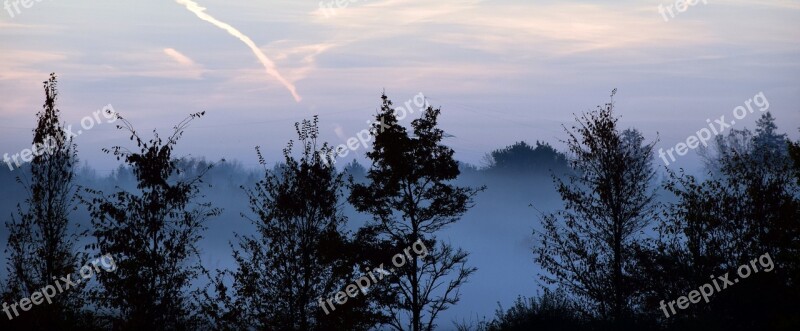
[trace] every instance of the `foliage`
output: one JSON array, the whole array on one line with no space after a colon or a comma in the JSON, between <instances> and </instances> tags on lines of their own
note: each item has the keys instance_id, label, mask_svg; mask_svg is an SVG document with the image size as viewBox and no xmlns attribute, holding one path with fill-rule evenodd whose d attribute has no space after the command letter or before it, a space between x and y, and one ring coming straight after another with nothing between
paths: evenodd
<instances>
[{"instance_id":1,"label":"foliage","mask_svg":"<svg viewBox=\"0 0 800 331\"><path fill-rule=\"evenodd\" d=\"M256 229L255 235L237 235L239 249L233 248L237 269L232 272L222 272L215 280L216 298L206 295L205 311L211 315L216 328L227 329L292 330L366 330L382 322L382 317L363 295L349 300L345 305L337 306L335 313L325 314L318 300L328 299L354 279L356 270L350 257L359 250L344 229L347 220L341 213L343 178L330 164L330 149L327 144L318 145L317 119L295 124L302 155L299 160L292 155L293 141L283 150L284 163L273 171L264 170L264 178L247 190L254 219L248 217ZM266 167L266 160L258 151L259 162ZM225 277L232 277L233 283L229 290Z\"/></svg>"},{"instance_id":2,"label":"foliage","mask_svg":"<svg viewBox=\"0 0 800 331\"><path fill-rule=\"evenodd\" d=\"M524 172L545 173L549 171L560 173L568 169L568 163L565 155L557 151L549 144L537 141L535 147L531 146L524 142L520 141L510 146L500 149L495 150L485 156L486 170L492 172L505 172L513 174L518 174Z\"/></svg>"},{"instance_id":3,"label":"foliage","mask_svg":"<svg viewBox=\"0 0 800 331\"><path fill-rule=\"evenodd\" d=\"M24 207L17 205L17 217L13 217L6 225L9 231L8 244L6 251L8 255L9 295L14 298L26 297L52 283L54 278L63 277L75 273L85 256L75 250L74 243L81 237L69 220L70 211L74 208L76 149L71 137L67 137L60 122L60 112L56 105L58 93L56 75L52 73L44 85L46 100L41 111L37 113L38 123L34 131L33 144L38 147L31 158L30 179L21 174L16 180L25 186L27 195ZM43 330L62 329L81 329L82 325L84 302L80 299L82 287L79 286L55 298L52 304L37 306L15 318L15 323L29 329Z\"/></svg>"},{"instance_id":4,"label":"foliage","mask_svg":"<svg viewBox=\"0 0 800 331\"><path fill-rule=\"evenodd\" d=\"M545 331L550 330L577 330L586 328L586 324L576 312L572 304L562 292L546 290L540 297L526 298L518 297L513 306L507 310L503 310L502 305L497 309L495 319L488 324L487 331L516 331L539 330Z\"/></svg>"},{"instance_id":5,"label":"foliage","mask_svg":"<svg viewBox=\"0 0 800 331\"><path fill-rule=\"evenodd\" d=\"M438 314L456 304L460 298L459 289L476 269L466 265L468 253L436 238L436 233L458 220L471 207L475 194L483 188L458 187L449 183L460 175L458 164L453 157L454 151L441 143L445 132L436 126L441 110L428 107L422 117L412 122L413 136L408 133L405 127L399 125L390 100L383 94L381 111L377 114L372 133L375 138L372 151L366 154L373 163L367 174L367 184L353 183L349 201L358 211L372 214L372 219L366 228L374 230L385 243L385 249L399 252L418 240L422 240L431 253L421 261L415 258L401 268L396 268L392 286L399 292L400 300L396 305L389 306L392 328L399 330L430 330L435 327ZM407 321L400 317L399 312L406 312Z\"/></svg>"},{"instance_id":6,"label":"foliage","mask_svg":"<svg viewBox=\"0 0 800 331\"><path fill-rule=\"evenodd\" d=\"M575 300L576 306L585 316L616 323L631 319L639 292L633 272L636 248L642 239L640 232L644 230L655 214L654 194L650 188L654 175L652 167L652 144L644 144L641 134L634 130L619 131L611 102L603 107L577 118L578 124L572 127L567 142L571 156L570 165L574 174L567 180L553 178L564 203L564 210L541 216L542 230L537 234L541 244L535 249L536 261L547 273L539 276L545 283L559 285Z\"/></svg>"},{"instance_id":7,"label":"foliage","mask_svg":"<svg viewBox=\"0 0 800 331\"><path fill-rule=\"evenodd\" d=\"M727 149L717 155L715 161L719 172L704 180L680 173L672 173L665 187L679 199L666 210L663 221L658 228L660 237L640 253L641 271L649 285L646 309L656 311L659 300L672 300L708 282L710 275L735 274L736 269L765 254L769 254L775 262L775 270L769 273L761 273L742 281L735 289L716 294L710 303L691 307L663 323L677 329L745 330L750 329L791 329L800 326L800 322L793 308L800 299L800 290L797 285L800 267L800 203L798 186L793 173L785 136L775 133L774 118L768 112L759 119L756 135L741 143L753 147L748 149Z\"/></svg>"},{"instance_id":8,"label":"foliage","mask_svg":"<svg viewBox=\"0 0 800 331\"><path fill-rule=\"evenodd\" d=\"M173 134L164 140L154 130L154 137L147 141L142 139L126 119L119 117L123 124L116 127L129 131L138 150L132 151L119 146L103 150L125 162L131 169L136 180L136 190L132 192L120 190L107 196L103 192L89 188L85 189L86 196L81 198L91 214L95 243L86 248L112 255L118 267L114 273L98 273L99 288L94 289L93 296L97 309L103 311L108 320L108 328L116 329L147 330L165 329L176 330L191 330L197 327L192 304L186 293L203 272L196 244L202 237L205 221L221 212L209 203L197 202L202 197L199 192L202 175L187 177L178 166L180 160L173 157L173 151L184 130L192 120L202 117L203 112L192 114L174 128Z\"/></svg>"}]
</instances>

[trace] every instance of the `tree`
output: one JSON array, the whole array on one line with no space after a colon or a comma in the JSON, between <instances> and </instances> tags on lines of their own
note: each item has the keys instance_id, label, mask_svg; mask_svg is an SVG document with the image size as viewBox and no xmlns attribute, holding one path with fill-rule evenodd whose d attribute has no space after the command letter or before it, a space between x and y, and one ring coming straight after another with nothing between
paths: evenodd
<instances>
[{"instance_id":1,"label":"tree","mask_svg":"<svg viewBox=\"0 0 800 331\"><path fill-rule=\"evenodd\" d=\"M753 144L757 153L768 153L780 155L785 155L787 144L787 138L786 134L777 134L777 125L774 123L775 119L770 112L765 112L756 123L756 134L753 138Z\"/></svg>"},{"instance_id":2,"label":"tree","mask_svg":"<svg viewBox=\"0 0 800 331\"><path fill-rule=\"evenodd\" d=\"M711 170L708 178L702 181L692 176L672 173L665 187L678 198L665 212L663 222L659 227L659 239L647 254L641 273L649 276L651 307L661 300L680 296L708 281L709 276L735 272L739 266L748 264L755 259L767 253L776 263L774 272L758 274L737 285L736 289L716 294L710 303L692 308L669 322L679 329L690 327L720 329L795 329L800 323L792 309L800 300L800 290L796 284L800 274L800 201L797 197L800 191L792 170L792 164L784 135L777 134L773 116L766 112L757 123L756 134L739 142L752 147L745 149L724 149L713 157L718 170ZM663 279L660 275L669 275L670 280Z\"/></svg>"},{"instance_id":3,"label":"tree","mask_svg":"<svg viewBox=\"0 0 800 331\"><path fill-rule=\"evenodd\" d=\"M239 249L234 248L235 271L222 273L216 278L217 298L207 297L205 306L217 328L228 329L289 330L366 330L382 322L382 316L371 305L372 301L363 295L349 300L346 305L330 306L324 301L351 282L357 269L350 257L357 251L344 228L347 220L342 213L343 177L332 165L331 153L327 143L318 144L317 118L295 124L302 155L299 160L292 155L293 141L283 150L284 162L273 171L267 171L265 159L257 148L260 163L265 167L265 177L247 190L254 219L246 216L256 228L255 235L237 235ZM224 276L231 276L234 282L229 292Z\"/></svg>"},{"instance_id":4,"label":"tree","mask_svg":"<svg viewBox=\"0 0 800 331\"><path fill-rule=\"evenodd\" d=\"M486 331L517 331L540 330L590 330L588 326L575 311L573 305L564 293L545 290L540 297L528 298L518 297L513 306L507 310L503 310L502 305L497 309L495 318L488 325Z\"/></svg>"},{"instance_id":5,"label":"tree","mask_svg":"<svg viewBox=\"0 0 800 331\"><path fill-rule=\"evenodd\" d=\"M708 147L700 147L698 154L703 160L704 165L710 176L719 176L721 173L721 159L734 153L743 154L748 154L752 152L754 148L752 145L753 137L753 132L746 128L742 129L731 129L727 135L718 135L714 137L713 143Z\"/></svg>"},{"instance_id":6,"label":"tree","mask_svg":"<svg viewBox=\"0 0 800 331\"><path fill-rule=\"evenodd\" d=\"M476 269L467 265L468 252L437 239L436 234L449 225L459 220L473 204L473 197L484 188L459 187L448 183L458 177L460 173L457 162L453 158L454 151L441 143L444 133L436 124L441 110L428 107L422 117L412 122L413 136L409 135L405 127L399 125L388 96L383 95L381 108L371 131L375 138L372 151L366 154L373 163L368 172L366 184L351 183L351 194L349 200L356 210L373 215L366 228L372 228L384 242L385 249L400 251L420 239L431 250L428 256L421 261L413 259L400 268L395 268L391 286L399 293L400 302L388 307L392 319L390 326L398 330L404 330L407 322L408 329L416 331L433 329L439 313L456 304L460 298L459 289ZM399 312L406 312L409 321L402 321Z\"/></svg>"},{"instance_id":7,"label":"tree","mask_svg":"<svg viewBox=\"0 0 800 331\"><path fill-rule=\"evenodd\" d=\"M655 174L652 165L653 143L645 144L640 133L631 129L619 132L612 102L576 119L578 123L568 130L569 138L567 142L571 158L569 162L573 172L567 179L553 178L564 204L564 210L541 216L542 230L537 233L541 243L534 251L536 260L549 275L544 274L539 277L547 284L558 285L572 295L583 313L619 325L632 316L637 293L632 270L635 262L634 253L641 240L640 233L649 223L655 213L654 194L650 186Z\"/></svg>"},{"instance_id":8,"label":"tree","mask_svg":"<svg viewBox=\"0 0 800 331\"><path fill-rule=\"evenodd\" d=\"M795 142L789 142L788 146L789 150L789 155L793 162L798 185L800 185L800 141Z\"/></svg>"},{"instance_id":9,"label":"tree","mask_svg":"<svg viewBox=\"0 0 800 331\"><path fill-rule=\"evenodd\" d=\"M349 177L353 178L355 182L361 182L366 180L366 174L367 170L355 159L354 159L343 168L342 172Z\"/></svg>"},{"instance_id":10,"label":"tree","mask_svg":"<svg viewBox=\"0 0 800 331\"><path fill-rule=\"evenodd\" d=\"M54 279L72 274L79 268L83 255L75 251L74 244L80 236L69 220L70 211L74 208L76 152L71 137L67 137L60 122L60 112L56 106L58 93L56 75L52 73L44 85L46 100L41 111L36 114L38 121L33 140L34 149L30 167L30 180L18 175L17 182L25 185L27 196L24 209L18 204L18 218L14 217L6 225L9 231L8 245L6 250L8 254L9 294L18 300L53 283ZM16 318L16 323L30 329L52 330L81 328L81 310L84 301L80 300L81 286L53 298L52 304L40 305Z\"/></svg>"},{"instance_id":11,"label":"tree","mask_svg":"<svg viewBox=\"0 0 800 331\"><path fill-rule=\"evenodd\" d=\"M117 269L114 273L98 273L99 288L92 292L97 309L105 312L111 323L106 328L132 330L191 330L197 327L191 303L186 292L202 272L196 245L202 237L205 220L220 213L208 203L196 201L202 197L198 191L203 176L186 177L178 166L179 162L172 154L179 139L190 122L202 116L203 112L192 114L176 126L171 136L164 140L154 130L154 137L147 141L142 139L126 119L118 117L123 124L116 127L129 131L138 150L134 152L119 146L103 150L129 165L137 182L136 191L132 192L121 190L108 196L94 189L85 189L86 197L80 198L91 213L95 243L87 247L110 255L116 260Z\"/></svg>"}]
</instances>

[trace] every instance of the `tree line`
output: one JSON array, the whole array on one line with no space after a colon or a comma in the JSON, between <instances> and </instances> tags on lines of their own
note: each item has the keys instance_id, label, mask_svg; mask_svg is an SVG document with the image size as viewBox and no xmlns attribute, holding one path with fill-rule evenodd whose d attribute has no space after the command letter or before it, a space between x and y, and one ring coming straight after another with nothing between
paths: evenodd
<instances>
[{"instance_id":1,"label":"tree line","mask_svg":"<svg viewBox=\"0 0 800 331\"><path fill-rule=\"evenodd\" d=\"M540 297L520 298L507 310L500 307L493 319L448 326L439 316L460 301L462 287L477 270L469 264L469 253L440 237L472 207L483 188L453 184L463 171L437 122L442 109L429 107L408 128L398 123L390 99L383 94L373 130L373 148L366 154L371 164L361 179L332 167L335 149L319 139L317 117L295 124L297 138L288 142L279 165L269 170L267 158L256 148L262 175L240 189L247 193L249 209L241 212L256 231L236 234L230 246L235 268L214 271L201 264L198 243L207 234L206 223L222 213L203 193L206 173L219 163L192 164L172 153L190 123L204 117L202 112L191 114L165 135L142 136L128 120L118 115L118 129L130 137L130 145L103 149L131 170L136 188L98 188L76 184L77 146L64 133L57 105L57 79L54 74L44 83L45 99L32 142L56 141L51 151L33 157L28 178L18 177L27 197L5 224L10 234L6 249L8 277L1 290L3 303L14 303L53 283L53 279L77 272L88 261L103 254L114 257L116 268L53 298L52 303L0 315L2 330L361 330L384 329L421 331L439 329L487 330L792 329L800 326L798 280L800 273L800 144L778 133L771 114L765 112L754 131L736 130L717 138L715 151L706 155L706 179L671 170L666 180L658 182L652 146L637 129L619 129L612 102L577 117L573 126L565 128L567 152L562 154L543 142L534 147L521 143L489 153L487 167L496 171L521 171L519 163L535 164L538 171L552 170L554 184L564 207L552 213L532 213L535 241L532 260L542 268ZM665 315L661 302L674 300L709 282L709 276L724 274L767 253L774 259L774 270L747 277L734 287L714 294L713 299ZM424 243L429 253L394 270L329 313L320 306L321 298L331 298L376 266L390 263L393 256L416 243ZM352 231L343 210L347 205L371 217L364 225ZM80 208L90 213L91 226L82 230L70 221L69 214ZM669 192L669 199L661 199L656 192Z\"/></svg>"},{"instance_id":2,"label":"tree line","mask_svg":"<svg viewBox=\"0 0 800 331\"><path fill-rule=\"evenodd\" d=\"M460 326L464 330L792 330L800 328L800 285L800 142L793 142L778 132L772 115L766 111L757 122L755 133L743 128L717 137L713 148L702 153L708 174L703 178L668 169L665 181L656 180L658 173L652 163L654 142L647 143L636 129L619 129L612 102L576 118L576 124L565 130L571 173L567 177L553 179L564 206L556 212L539 214L540 230L536 232L535 262L543 268L540 278L544 286L541 297L519 298L509 310L499 309L494 319ZM705 292L713 293L710 300L701 299L699 287ZM658 192L665 192L670 196L659 199Z\"/></svg>"},{"instance_id":3,"label":"tree line","mask_svg":"<svg viewBox=\"0 0 800 331\"><path fill-rule=\"evenodd\" d=\"M202 195L203 176L214 164L188 172L173 152L188 125L203 116L202 112L189 115L166 136L154 131L150 138L143 137L128 120L118 115L118 128L130 136L131 146L116 146L103 150L131 169L136 183L135 189L106 192L90 187L77 187L74 183L77 155L75 143L63 134L57 107L57 78L53 75L44 84L47 102L39 114L34 142L52 136L58 142L52 151L36 156L31 164L29 197L7 224L9 229L8 260L9 277L2 300L13 303L50 284L54 278L75 273L90 255L107 254L115 259L116 271L97 274L96 283L86 284L53 298L54 303L25 308L15 305L4 322L14 329L61 330L111 329L116 330L243 330L366 330L380 325L401 330L431 330L436 326L438 314L460 301L459 288L476 269L467 265L468 253L438 238L437 233L462 217L481 188L460 187L449 183L461 173L451 149L441 144L444 132L436 126L440 110L429 107L423 117L412 122L413 133L397 123L391 101L385 96L376 120L374 149L367 155L373 162L365 182L355 182L331 166L334 151L326 144L318 141L317 117L296 124L297 140L288 142L279 168L266 169L267 160L257 147L257 155L264 168L263 177L246 189L251 211L241 213L258 229L253 233L239 233L231 247L236 266L233 270L209 270L201 264L197 242L205 236L206 222L221 212ZM381 265L417 241L430 250L425 259L415 259L388 274L386 279L330 314L323 313L317 298L331 296L361 276L367 266ZM346 202L374 218L358 231L347 231L342 209ZM91 229L76 231L67 219L70 211L85 207L91 216Z\"/></svg>"}]
</instances>

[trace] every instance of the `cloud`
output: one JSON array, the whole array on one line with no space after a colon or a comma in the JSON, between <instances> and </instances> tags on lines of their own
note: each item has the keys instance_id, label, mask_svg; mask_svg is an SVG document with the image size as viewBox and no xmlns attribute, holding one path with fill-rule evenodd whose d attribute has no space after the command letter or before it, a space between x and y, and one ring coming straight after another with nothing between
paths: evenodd
<instances>
[{"instance_id":1,"label":"cloud","mask_svg":"<svg viewBox=\"0 0 800 331\"><path fill-rule=\"evenodd\" d=\"M195 65L194 61L188 57L176 50L172 48L165 48L164 53L180 64L184 66L190 67L194 67Z\"/></svg>"},{"instance_id":2,"label":"cloud","mask_svg":"<svg viewBox=\"0 0 800 331\"><path fill-rule=\"evenodd\" d=\"M31 50L12 49L0 52L0 81L5 80L41 80L43 76L46 79L48 72L41 68L48 65L52 66L53 63L65 62L69 60L70 55L75 56L75 53L69 54L66 52L54 52Z\"/></svg>"},{"instance_id":3,"label":"cloud","mask_svg":"<svg viewBox=\"0 0 800 331\"><path fill-rule=\"evenodd\" d=\"M729 0L718 4L725 5L736 5L745 7L760 6L777 8L781 9L800 10L800 4L793 0L774 0L770 1L766 0Z\"/></svg>"},{"instance_id":4,"label":"cloud","mask_svg":"<svg viewBox=\"0 0 800 331\"><path fill-rule=\"evenodd\" d=\"M166 48L162 50L168 57L174 61L174 63L164 63L160 65L161 72L168 72L184 77L196 79L200 79L206 71L203 67L199 65L192 59L173 48ZM179 66L175 66L176 63Z\"/></svg>"}]
</instances>

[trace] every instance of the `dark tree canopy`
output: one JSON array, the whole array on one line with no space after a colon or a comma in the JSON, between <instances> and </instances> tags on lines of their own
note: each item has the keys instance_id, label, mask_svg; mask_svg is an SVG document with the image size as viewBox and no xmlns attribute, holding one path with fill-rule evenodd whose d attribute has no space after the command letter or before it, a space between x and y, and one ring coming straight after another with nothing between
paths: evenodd
<instances>
[{"instance_id":1,"label":"dark tree canopy","mask_svg":"<svg viewBox=\"0 0 800 331\"><path fill-rule=\"evenodd\" d=\"M552 171L558 173L565 171L568 167L567 159L565 155L557 151L547 143L536 141L536 147L532 146L521 141L502 149L498 149L486 155L486 167L488 171L503 172L513 174L528 173L543 173L547 174L547 171Z\"/></svg>"},{"instance_id":2,"label":"dark tree canopy","mask_svg":"<svg viewBox=\"0 0 800 331\"><path fill-rule=\"evenodd\" d=\"M245 188L249 197L252 217L243 213L255 226L256 232L251 235L237 235L238 245L233 252L237 267L233 272L221 272L215 281L215 293L205 294L204 309L217 329L236 330L250 329L269 330L366 330L382 322L383 316L372 306L373 300L364 296L349 301L328 314L321 308L319 299L325 300L349 283L358 269L351 257L358 250L344 226L348 220L342 215L343 174L336 172L331 159L323 161L323 157L332 157L327 143L318 143L317 117L295 124L301 152L299 160L292 154L295 143L291 140L283 152L284 162L271 171L265 168L263 179L257 182L253 188ZM259 162L266 167L267 161L258 150ZM226 281L232 279L232 286Z\"/></svg>"},{"instance_id":3,"label":"dark tree canopy","mask_svg":"<svg viewBox=\"0 0 800 331\"><path fill-rule=\"evenodd\" d=\"M759 121L755 135L742 135L741 145L752 146L747 149L728 148L715 155L716 169L711 170L708 178L702 180L682 173L672 173L665 187L679 199L666 209L663 223L659 225L659 236L642 255L641 273L645 276L651 298L645 306L656 311L659 300L680 296L708 281L710 275L718 275L734 271L767 253L776 266L774 271L757 275L742 281L736 289L717 294L709 304L691 308L677 317L664 321L678 329L779 329L800 326L794 307L800 298L797 280L800 275L800 201L798 197L800 192L792 169L797 166L790 158L791 152L784 135L776 134L773 116L766 112Z\"/></svg>"},{"instance_id":4,"label":"dark tree canopy","mask_svg":"<svg viewBox=\"0 0 800 331\"><path fill-rule=\"evenodd\" d=\"M60 112L56 105L58 93L56 74L51 74L49 80L44 82L45 98L43 109L36 114L38 121L34 132L33 145L37 147L30 160L29 174L20 174L16 180L24 186L27 196L24 206L17 206L18 215L6 223L9 233L7 252L9 258L7 267L9 274L8 291L13 300L26 297L52 283L54 277L62 277L76 272L85 257L73 247L80 237L75 226L69 219L70 212L74 208L76 153L76 148L71 139L65 134L60 118ZM81 288L77 288L57 297L52 304L38 306L16 318L16 324L31 329L41 330L64 329L80 329L82 325L84 303L80 298Z\"/></svg>"},{"instance_id":5,"label":"dark tree canopy","mask_svg":"<svg viewBox=\"0 0 800 331\"><path fill-rule=\"evenodd\" d=\"M117 128L127 130L136 146L134 151L119 146L103 150L125 162L131 169L136 180L136 191L132 192L121 190L108 195L88 187L82 200L92 215L93 235L96 242L86 248L112 255L118 267L114 273L98 273L99 287L91 293L99 312L108 320L107 328L131 330L194 330L198 326L192 302L187 292L204 270L200 264L196 243L201 239L205 221L221 212L209 203L197 201L202 197L199 190L202 175L187 178L179 167L180 159L173 157L173 151L184 130L192 120L202 117L203 112L191 115L175 127L171 135L165 139L154 132L154 137L146 141L141 138L128 121L120 117L122 124Z\"/></svg>"},{"instance_id":6,"label":"dark tree canopy","mask_svg":"<svg viewBox=\"0 0 800 331\"><path fill-rule=\"evenodd\" d=\"M542 216L542 230L537 234L540 244L535 250L536 260L547 273L540 276L546 284L556 285L568 292L583 314L619 325L631 318L639 289L635 285L633 269L635 249L641 240L640 232L645 229L655 214L654 193L651 187L655 172L652 166L652 143L645 144L640 133L634 130L619 131L613 112L613 103L577 118L577 124L567 131L572 174L567 181L556 177L555 182L564 204L564 210Z\"/></svg>"},{"instance_id":7,"label":"dark tree canopy","mask_svg":"<svg viewBox=\"0 0 800 331\"><path fill-rule=\"evenodd\" d=\"M459 289L476 269L466 265L468 253L438 239L436 234L447 226L458 221L472 205L474 195L483 188L460 187L449 183L460 175L459 165L453 157L454 151L442 143L444 131L438 127L437 120L441 110L428 107L420 118L411 122L412 134L399 124L390 100L383 94L381 109L377 115L372 132L374 139L373 149L366 154L373 164L368 172L366 184L353 184L349 200L358 211L372 214L372 221L367 226L386 242L385 248L398 252L420 239L432 252L421 261L414 259L395 272L393 287L398 291L400 300L397 305L388 307L392 318L390 326L398 330L431 330L435 328L438 314L457 303L460 297ZM407 321L400 316L401 312L407 314Z\"/></svg>"}]
</instances>

